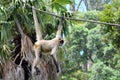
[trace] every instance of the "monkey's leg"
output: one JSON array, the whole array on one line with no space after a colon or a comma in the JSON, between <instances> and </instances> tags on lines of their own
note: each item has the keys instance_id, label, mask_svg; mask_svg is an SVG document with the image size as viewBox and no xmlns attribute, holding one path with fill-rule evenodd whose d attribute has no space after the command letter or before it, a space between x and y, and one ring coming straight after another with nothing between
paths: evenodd
<instances>
[{"instance_id":1,"label":"monkey's leg","mask_svg":"<svg viewBox=\"0 0 120 80\"><path fill-rule=\"evenodd\" d=\"M51 55L51 56L56 67L57 73L59 72L59 67L57 63L57 61L54 55Z\"/></svg>"},{"instance_id":2,"label":"monkey's leg","mask_svg":"<svg viewBox=\"0 0 120 80\"><path fill-rule=\"evenodd\" d=\"M36 75L40 74L40 70L37 68L38 62L39 64L40 57L39 52L40 54L41 50L40 51L38 47L36 50L35 48L35 58L33 64L32 70L32 74L36 74Z\"/></svg>"},{"instance_id":3,"label":"monkey's leg","mask_svg":"<svg viewBox=\"0 0 120 80\"><path fill-rule=\"evenodd\" d=\"M39 75L40 73L40 71L37 66L39 61L38 57L37 59L36 57L33 63L32 72L32 74Z\"/></svg>"},{"instance_id":4,"label":"monkey's leg","mask_svg":"<svg viewBox=\"0 0 120 80\"><path fill-rule=\"evenodd\" d=\"M38 60L40 60L35 58L34 63L33 61L32 73L32 74L39 75L40 73L40 71L37 66L38 64Z\"/></svg>"},{"instance_id":5,"label":"monkey's leg","mask_svg":"<svg viewBox=\"0 0 120 80\"><path fill-rule=\"evenodd\" d=\"M32 74L39 75L40 75L41 72L40 71L38 68L38 67L35 66L34 68L36 71L36 72Z\"/></svg>"}]
</instances>

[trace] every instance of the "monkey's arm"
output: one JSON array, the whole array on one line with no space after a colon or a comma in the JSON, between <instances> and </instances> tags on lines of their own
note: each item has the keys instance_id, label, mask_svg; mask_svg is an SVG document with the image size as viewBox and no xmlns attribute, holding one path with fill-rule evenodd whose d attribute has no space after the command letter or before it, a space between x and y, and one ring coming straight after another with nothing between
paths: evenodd
<instances>
[{"instance_id":1,"label":"monkey's arm","mask_svg":"<svg viewBox=\"0 0 120 80\"><path fill-rule=\"evenodd\" d=\"M61 38L61 34L63 26L62 25L64 19L62 17L61 20L59 22L58 29L56 35L57 38Z\"/></svg>"},{"instance_id":2,"label":"monkey's arm","mask_svg":"<svg viewBox=\"0 0 120 80\"><path fill-rule=\"evenodd\" d=\"M37 41L42 40L40 39L44 39L42 37L42 33L41 32L39 23L37 18L36 11L33 5L32 9L34 22L35 26L36 34Z\"/></svg>"}]
</instances>

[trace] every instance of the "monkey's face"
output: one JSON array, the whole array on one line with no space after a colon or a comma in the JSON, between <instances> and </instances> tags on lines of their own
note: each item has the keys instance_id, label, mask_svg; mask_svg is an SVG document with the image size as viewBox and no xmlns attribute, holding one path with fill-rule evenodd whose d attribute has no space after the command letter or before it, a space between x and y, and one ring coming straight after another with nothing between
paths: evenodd
<instances>
[{"instance_id":1,"label":"monkey's face","mask_svg":"<svg viewBox=\"0 0 120 80\"><path fill-rule=\"evenodd\" d=\"M62 46L64 44L64 40L63 39L59 39L59 46Z\"/></svg>"}]
</instances>

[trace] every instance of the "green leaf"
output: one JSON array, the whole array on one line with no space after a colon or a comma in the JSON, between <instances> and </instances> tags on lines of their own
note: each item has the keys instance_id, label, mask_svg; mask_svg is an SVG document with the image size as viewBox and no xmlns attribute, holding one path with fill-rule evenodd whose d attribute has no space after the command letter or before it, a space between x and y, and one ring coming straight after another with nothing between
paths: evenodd
<instances>
[{"instance_id":1,"label":"green leaf","mask_svg":"<svg viewBox=\"0 0 120 80\"><path fill-rule=\"evenodd\" d=\"M66 8L64 6L57 2L56 2L52 4L53 8L57 10L58 12L62 11L66 11Z\"/></svg>"},{"instance_id":2,"label":"green leaf","mask_svg":"<svg viewBox=\"0 0 120 80\"><path fill-rule=\"evenodd\" d=\"M71 0L55 0L55 2L62 4L71 4L72 3Z\"/></svg>"}]
</instances>

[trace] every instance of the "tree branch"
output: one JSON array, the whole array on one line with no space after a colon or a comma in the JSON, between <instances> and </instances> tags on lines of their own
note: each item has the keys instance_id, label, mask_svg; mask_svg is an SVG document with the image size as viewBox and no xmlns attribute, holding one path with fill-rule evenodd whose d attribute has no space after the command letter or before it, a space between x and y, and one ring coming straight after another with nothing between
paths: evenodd
<instances>
[{"instance_id":1,"label":"tree branch","mask_svg":"<svg viewBox=\"0 0 120 80\"><path fill-rule=\"evenodd\" d=\"M22 37L24 34L22 29L21 28L20 24L16 15L13 15L15 21L17 25L18 30L20 33Z\"/></svg>"},{"instance_id":2,"label":"tree branch","mask_svg":"<svg viewBox=\"0 0 120 80\"><path fill-rule=\"evenodd\" d=\"M80 1L77 7L76 11L78 11L79 7L81 4L82 0L80 0Z\"/></svg>"}]
</instances>

